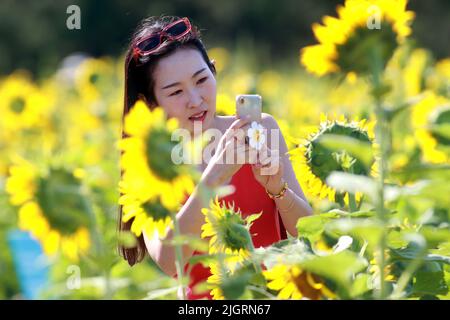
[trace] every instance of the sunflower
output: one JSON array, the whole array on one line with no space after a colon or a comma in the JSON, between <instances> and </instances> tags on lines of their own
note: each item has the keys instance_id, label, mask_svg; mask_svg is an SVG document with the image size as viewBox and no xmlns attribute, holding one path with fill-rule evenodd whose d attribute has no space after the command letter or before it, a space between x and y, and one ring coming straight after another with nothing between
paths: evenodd
<instances>
[{"instance_id":1,"label":"sunflower","mask_svg":"<svg viewBox=\"0 0 450 320\"><path fill-rule=\"evenodd\" d=\"M106 87L109 80L114 78L114 68L111 61L107 59L94 59L90 58L83 61L75 70L75 86L83 101L89 102L93 102L100 99L102 95L102 89Z\"/></svg>"},{"instance_id":2,"label":"sunflower","mask_svg":"<svg viewBox=\"0 0 450 320\"><path fill-rule=\"evenodd\" d=\"M202 227L201 238L209 238L209 254L225 254L225 258L218 258L222 260L214 262L209 265L211 274L207 281L211 289L211 294L214 299L224 299L221 286L225 278L233 274L239 266L243 266L244 262L250 257L250 250L252 250L253 246L249 230L253 221L258 218L261 214L255 214L251 215L246 218L242 218L240 210L235 211L234 204L228 205L219 203L218 197L210 203L210 208L203 208L202 211L205 217L205 223Z\"/></svg>"},{"instance_id":3,"label":"sunflower","mask_svg":"<svg viewBox=\"0 0 450 320\"><path fill-rule=\"evenodd\" d=\"M272 99L276 100L279 98L279 94L282 87L282 78L280 74L273 70L268 70L263 72L259 75L258 84L258 92L262 92L260 94L268 99Z\"/></svg>"},{"instance_id":4,"label":"sunflower","mask_svg":"<svg viewBox=\"0 0 450 320\"><path fill-rule=\"evenodd\" d=\"M62 168L50 168L46 174L41 174L28 162L22 160L17 164L13 165L10 169L10 174L6 183L6 190L10 197L10 202L14 205L19 206L19 227L30 232L42 243L44 251L48 254L53 255L59 250L70 259L77 260L80 254L86 253L90 246L89 228L91 221L83 205L84 201L80 192L81 184L72 172Z\"/></svg>"},{"instance_id":5,"label":"sunflower","mask_svg":"<svg viewBox=\"0 0 450 320\"><path fill-rule=\"evenodd\" d=\"M75 100L66 103L67 115L61 119L58 130L60 147L69 152L67 153L75 157L85 164L92 165L97 165L104 159L106 154L109 149L105 147L105 131L101 117L89 111L88 104Z\"/></svg>"},{"instance_id":6,"label":"sunflower","mask_svg":"<svg viewBox=\"0 0 450 320\"><path fill-rule=\"evenodd\" d=\"M4 134L8 133L12 135L5 138L11 138L16 135L18 130L27 129L37 126L41 123L47 109L47 105L46 97L42 94L37 86L31 82L25 74L19 73L14 73L0 83L0 95L2 99L0 106L2 116L0 118L0 127Z\"/></svg>"},{"instance_id":7,"label":"sunflower","mask_svg":"<svg viewBox=\"0 0 450 320\"><path fill-rule=\"evenodd\" d=\"M123 210L125 220L135 218L132 227L136 234L141 235L140 227L145 226L148 231L159 230L161 236L165 235L163 228L170 225L168 217L170 212L176 212L187 196L193 192L195 185L190 172L185 165L176 165L172 159L172 150L176 147L176 143L171 140L171 134L178 126L178 122L174 119L166 120L164 112L161 108L155 108L152 112L142 101L138 101L125 119L124 130L128 136L119 142L119 146L122 151L121 164L123 171L122 179L119 186L123 194L120 199L120 203L124 205ZM158 220L156 228L151 227Z\"/></svg>"},{"instance_id":8,"label":"sunflower","mask_svg":"<svg viewBox=\"0 0 450 320\"><path fill-rule=\"evenodd\" d=\"M231 98L228 94L224 93L219 93L217 96L217 104L216 102L217 108L217 114L227 116L236 114L236 108L234 99Z\"/></svg>"},{"instance_id":9,"label":"sunflower","mask_svg":"<svg viewBox=\"0 0 450 320\"><path fill-rule=\"evenodd\" d=\"M27 162L23 161L21 165L17 165L9 167L10 175L5 186L6 192L10 194L10 203L14 205L20 205L32 199L36 191L36 186L35 182L36 178L36 172L34 166Z\"/></svg>"},{"instance_id":10,"label":"sunflower","mask_svg":"<svg viewBox=\"0 0 450 320\"><path fill-rule=\"evenodd\" d=\"M208 283L210 290L211 288L210 294L214 300L224 300L225 298L223 292L221 288L221 284L224 282L225 276L225 272L223 268L219 263L211 263L209 266L211 275L209 276L207 280L207 285Z\"/></svg>"},{"instance_id":11,"label":"sunflower","mask_svg":"<svg viewBox=\"0 0 450 320\"><path fill-rule=\"evenodd\" d=\"M330 73L341 71L345 73L355 72L356 74L369 72L373 61L368 58L375 52L380 52L382 60L385 64L389 60L398 44L402 42L411 32L409 25L414 17L414 12L406 10L407 0L346 0L344 6L337 6L338 17L324 16L322 25L315 23L312 27L315 36L319 44L302 48L300 60L307 70L320 76Z\"/></svg>"},{"instance_id":12,"label":"sunflower","mask_svg":"<svg viewBox=\"0 0 450 320\"><path fill-rule=\"evenodd\" d=\"M412 125L414 129L414 135L422 151L424 160L431 163L446 163L450 162L450 140L447 135L446 135L439 130L450 126L450 105L449 100L432 92L427 92L425 98L423 99L412 107Z\"/></svg>"},{"instance_id":13,"label":"sunflower","mask_svg":"<svg viewBox=\"0 0 450 320\"><path fill-rule=\"evenodd\" d=\"M249 250L252 246L249 230L252 221L258 218L260 214L248 216L246 219L242 219L240 210L235 211L234 204L228 206L220 204L216 196L215 202L211 201L210 208L203 208L202 211L205 217L205 223L201 229L202 231L201 238L209 238L209 254L224 253L236 258L231 258L228 260L231 265L233 260L236 263L249 257Z\"/></svg>"},{"instance_id":14,"label":"sunflower","mask_svg":"<svg viewBox=\"0 0 450 320\"><path fill-rule=\"evenodd\" d=\"M434 91L440 95L444 96L448 98L450 97L450 58L446 58L437 62L436 64L427 77L426 82L426 86Z\"/></svg>"},{"instance_id":15,"label":"sunflower","mask_svg":"<svg viewBox=\"0 0 450 320\"><path fill-rule=\"evenodd\" d=\"M250 283L250 279L254 276L254 265L248 260L239 264L239 268L231 269L225 264L219 261L215 261L209 265L211 274L206 281L207 286L210 290L210 294L214 300L237 299L235 288L237 283L240 286L244 285L245 286ZM245 298L245 288L243 292L239 294L239 299ZM262 273L259 272L260 277L264 280Z\"/></svg>"},{"instance_id":16,"label":"sunflower","mask_svg":"<svg viewBox=\"0 0 450 320\"><path fill-rule=\"evenodd\" d=\"M131 230L135 235L140 236L144 230L147 235L151 236L155 234L155 232L163 239L166 235L169 228L173 228L171 211L161 204L160 198L150 198L143 192L137 194L133 192L128 192L126 183L122 180L119 185L120 187L121 196L119 199L119 204L123 206L123 222L127 222L133 218Z\"/></svg>"},{"instance_id":17,"label":"sunflower","mask_svg":"<svg viewBox=\"0 0 450 320\"><path fill-rule=\"evenodd\" d=\"M322 279L316 275L310 272L304 270L300 267L296 265L278 264L268 270L263 271L264 276L268 282L267 287L272 290L279 291L278 296L281 299L300 299L305 298L313 300L318 300L324 297L329 298L334 298L335 296L327 287Z\"/></svg>"},{"instance_id":18,"label":"sunflower","mask_svg":"<svg viewBox=\"0 0 450 320\"><path fill-rule=\"evenodd\" d=\"M294 170L304 190L309 194L320 198L321 199L327 198L331 201L336 201L340 203L344 201L348 204L348 194L337 193L335 189L330 186L326 183L326 179L332 171L339 171L348 172L350 167L353 174L366 175L375 174L376 170L376 161L372 166L370 173L361 161L350 156L344 150L340 152L333 151L328 149L319 143L319 139L326 134L332 134L349 136L363 142L369 143L373 145L374 137L374 121L367 122L366 120L356 121L349 122L343 115L337 120L328 120L327 116L321 114L321 124L317 127L310 127L297 148L289 152L294 165ZM356 193L356 200L359 200L360 194Z\"/></svg>"},{"instance_id":19,"label":"sunflower","mask_svg":"<svg viewBox=\"0 0 450 320\"><path fill-rule=\"evenodd\" d=\"M423 91L425 83L425 77L429 72L430 58L430 54L426 49L419 48L412 50L409 46L405 45L398 48L386 66L384 74L388 84L391 88L391 93L389 94L393 97L404 97L406 98L418 96Z\"/></svg>"},{"instance_id":20,"label":"sunflower","mask_svg":"<svg viewBox=\"0 0 450 320\"><path fill-rule=\"evenodd\" d=\"M227 49L220 47L216 47L209 50L208 51L208 56L212 58L211 59L215 61L215 67L218 74L219 74L228 67L228 66L230 59L230 54Z\"/></svg>"}]
</instances>

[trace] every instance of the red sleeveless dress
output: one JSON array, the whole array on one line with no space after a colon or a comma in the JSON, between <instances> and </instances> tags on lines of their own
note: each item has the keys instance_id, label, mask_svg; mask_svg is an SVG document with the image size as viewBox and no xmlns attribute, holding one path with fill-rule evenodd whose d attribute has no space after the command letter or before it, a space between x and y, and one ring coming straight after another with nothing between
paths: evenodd
<instances>
[{"instance_id":1,"label":"red sleeveless dress","mask_svg":"<svg viewBox=\"0 0 450 320\"><path fill-rule=\"evenodd\" d=\"M276 242L286 238L286 232L274 201L268 197L264 189L254 177L250 164L244 164L233 176L230 183L235 187L234 193L219 199L220 203L228 206L233 203L235 204L235 209L240 208L243 218L255 213L263 212L261 216L253 222L250 231L255 248L268 246ZM189 300L206 298L211 299L210 293L195 294L192 289L199 283L206 281L210 274L209 268L205 268L201 264L197 264L192 267L190 274L190 282L187 291L187 297ZM187 271L188 265L185 265L185 272ZM199 252L194 252L194 254L199 254Z\"/></svg>"}]
</instances>

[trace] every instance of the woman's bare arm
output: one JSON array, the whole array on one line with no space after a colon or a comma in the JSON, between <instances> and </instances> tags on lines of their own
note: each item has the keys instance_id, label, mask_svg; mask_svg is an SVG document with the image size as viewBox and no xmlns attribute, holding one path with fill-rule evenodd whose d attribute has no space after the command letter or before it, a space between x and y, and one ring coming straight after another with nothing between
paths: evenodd
<instances>
[{"instance_id":1,"label":"woman's bare arm","mask_svg":"<svg viewBox=\"0 0 450 320\"><path fill-rule=\"evenodd\" d=\"M205 222L201 209L205 207L209 207L209 202L214 195L208 192L200 192L203 188L211 190L226 183L242 165L235 163L229 164L222 162L227 152L248 152L248 147L244 145L243 139L235 144L236 130L248 124L248 119L236 119L230 126L216 145L215 156L211 159L203 173L200 182L176 216L180 229L181 234L189 236L200 237L202 224ZM147 249L150 255L163 271L172 276L176 274L175 259L175 250L173 246L165 244L158 238L151 238L144 234L144 238ZM185 244L182 248L183 260L183 266L192 255L194 251L191 247ZM173 232L171 229L166 237L168 240L173 239Z\"/></svg>"},{"instance_id":2,"label":"woman's bare arm","mask_svg":"<svg viewBox=\"0 0 450 320\"><path fill-rule=\"evenodd\" d=\"M202 199L199 194L199 185L191 195L178 213L177 217L180 228L180 233L184 235L190 235L199 237L201 233L201 227L204 222L204 217L200 210L206 206L202 201ZM151 239L143 232L147 250L152 258L164 272L171 276L176 275L175 258L175 251L174 246L163 244L161 240L156 237ZM184 245L182 248L183 258L184 264L193 254L194 250L189 245ZM167 235L166 240L169 240L173 238L173 230L170 230Z\"/></svg>"},{"instance_id":3,"label":"woman's bare arm","mask_svg":"<svg viewBox=\"0 0 450 320\"><path fill-rule=\"evenodd\" d=\"M268 147L272 149L278 149L281 159L284 171L283 174L283 178L287 183L289 187L283 199L275 199L276 204L281 216L284 225L289 233L294 236L297 236L297 230L296 225L299 218L310 215L313 213L312 209L308 203L295 175L292 164L287 153L287 146L284 138L276 120L270 114L263 114L262 123L267 130L269 136L267 140ZM277 145L275 145L275 141L271 141L270 136L271 130L274 130L279 133L274 135L274 137L278 137Z\"/></svg>"}]
</instances>

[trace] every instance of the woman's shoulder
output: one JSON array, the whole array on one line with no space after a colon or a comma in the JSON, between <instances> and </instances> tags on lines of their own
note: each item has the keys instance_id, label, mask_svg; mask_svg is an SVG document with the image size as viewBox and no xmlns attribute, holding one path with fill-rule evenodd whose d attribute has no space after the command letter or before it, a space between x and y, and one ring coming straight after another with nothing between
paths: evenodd
<instances>
[{"instance_id":1,"label":"woman's shoulder","mask_svg":"<svg viewBox=\"0 0 450 320\"><path fill-rule=\"evenodd\" d=\"M271 114L267 113L262 113L262 117L261 122L263 126L267 129L279 129L279 126L276 120Z\"/></svg>"}]
</instances>

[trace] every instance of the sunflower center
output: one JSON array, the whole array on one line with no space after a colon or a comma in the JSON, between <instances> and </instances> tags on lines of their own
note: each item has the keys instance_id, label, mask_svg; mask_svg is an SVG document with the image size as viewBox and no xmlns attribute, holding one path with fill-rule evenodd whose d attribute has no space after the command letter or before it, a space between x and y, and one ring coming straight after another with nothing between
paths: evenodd
<instances>
[{"instance_id":1,"label":"sunflower center","mask_svg":"<svg viewBox=\"0 0 450 320\"><path fill-rule=\"evenodd\" d=\"M310 274L310 279L308 279L307 273L304 271L297 276L291 275L298 290L304 296L312 300L318 300L321 296L321 291L312 287L317 283L319 283L320 279L316 276L312 274ZM314 281L314 283L310 283L310 281Z\"/></svg>"},{"instance_id":2,"label":"sunflower center","mask_svg":"<svg viewBox=\"0 0 450 320\"><path fill-rule=\"evenodd\" d=\"M39 179L36 195L37 201L50 225L54 229L60 232L64 235L72 235L81 227L89 227L91 221L83 204L84 199L81 193L81 186L78 180L69 172L63 169L51 169L47 177Z\"/></svg>"},{"instance_id":3,"label":"sunflower center","mask_svg":"<svg viewBox=\"0 0 450 320\"><path fill-rule=\"evenodd\" d=\"M356 28L353 33L344 44L336 46L338 54L337 63L344 72L354 71L360 73L366 73L370 71L374 62L371 55L378 50L385 65L392 55L397 45L396 36L397 36L390 23L384 21L380 25L380 29L369 29L366 25Z\"/></svg>"},{"instance_id":4,"label":"sunflower center","mask_svg":"<svg viewBox=\"0 0 450 320\"><path fill-rule=\"evenodd\" d=\"M146 149L147 163L154 174L160 178L167 181L171 181L179 175L179 173L177 165L173 163L171 156L172 150L176 145L175 141L171 141L171 135L168 131L161 129L155 129L150 131L149 135L146 140Z\"/></svg>"},{"instance_id":5,"label":"sunflower center","mask_svg":"<svg viewBox=\"0 0 450 320\"><path fill-rule=\"evenodd\" d=\"M89 76L89 81L90 83L95 85L98 81L100 77L100 75L96 73L94 73Z\"/></svg>"},{"instance_id":6,"label":"sunflower center","mask_svg":"<svg viewBox=\"0 0 450 320\"><path fill-rule=\"evenodd\" d=\"M439 126L450 126L450 106L446 106L438 109L436 111L432 116L432 124ZM431 130L432 132L432 136L436 139L439 144L447 146L450 146L450 140L447 135L442 134L439 130Z\"/></svg>"},{"instance_id":7,"label":"sunflower center","mask_svg":"<svg viewBox=\"0 0 450 320\"><path fill-rule=\"evenodd\" d=\"M345 125L334 122L320 131L310 142L307 149L307 157L312 173L324 182L328 176L332 171L351 172L355 174L368 175L367 170L362 162L357 159L352 157L344 150L338 152L327 148L320 144L318 139L325 134L332 134L348 136L364 142L371 142L366 132L362 131L360 128L349 125Z\"/></svg>"},{"instance_id":8,"label":"sunflower center","mask_svg":"<svg viewBox=\"0 0 450 320\"><path fill-rule=\"evenodd\" d=\"M10 105L10 109L14 112L18 114L22 113L22 112L25 108L26 102L25 104L25 100L21 97L15 97L17 98L13 99Z\"/></svg>"},{"instance_id":9,"label":"sunflower center","mask_svg":"<svg viewBox=\"0 0 450 320\"><path fill-rule=\"evenodd\" d=\"M170 216L170 211L165 208L161 203L159 199L156 201L148 201L141 205L143 209L147 215L152 217L153 219L157 221L159 220L163 220Z\"/></svg>"}]
</instances>

